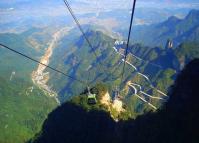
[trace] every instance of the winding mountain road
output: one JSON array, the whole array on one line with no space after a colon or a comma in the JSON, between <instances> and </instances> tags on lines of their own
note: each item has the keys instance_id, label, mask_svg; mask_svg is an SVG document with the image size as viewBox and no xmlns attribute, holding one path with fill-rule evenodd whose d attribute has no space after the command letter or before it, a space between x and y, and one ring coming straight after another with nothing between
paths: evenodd
<instances>
[{"instance_id":1,"label":"winding mountain road","mask_svg":"<svg viewBox=\"0 0 199 143\"><path fill-rule=\"evenodd\" d=\"M153 96L146 93L142 91L139 92L149 97L154 99L165 100L164 98L158 97Z\"/></svg>"},{"instance_id":2,"label":"winding mountain road","mask_svg":"<svg viewBox=\"0 0 199 143\"><path fill-rule=\"evenodd\" d=\"M142 100L142 101L146 103L151 107L156 110L157 110L157 107L156 107L150 103L140 96L136 94L135 95L135 96Z\"/></svg>"},{"instance_id":3,"label":"winding mountain road","mask_svg":"<svg viewBox=\"0 0 199 143\"><path fill-rule=\"evenodd\" d=\"M129 62L124 60L125 59L123 59L125 55L119 52L115 46L113 48L116 53L123 57L122 60L123 63L125 61L127 64L128 65L132 67L136 72L137 74L141 76L149 82L151 88L155 89L159 94L163 95L168 97L168 95L167 95L153 86L151 81L147 75L146 77L146 75L139 72L136 66L135 66ZM134 57L138 57L136 56L132 54Z\"/></svg>"},{"instance_id":4,"label":"winding mountain road","mask_svg":"<svg viewBox=\"0 0 199 143\"><path fill-rule=\"evenodd\" d=\"M144 102L146 103L152 108L156 110L157 110L157 107L156 107L152 104L149 102L144 98L138 95L138 93L140 93L150 98L160 100L165 100L164 98L158 97L153 96L148 94L149 93L144 93L146 92L142 91L142 86L138 84L130 82L128 82L127 85L131 87L132 88L133 88L134 92L133 96L134 95ZM166 94L154 87L148 76L146 76L146 75L139 72L136 66L135 66L129 62L124 60L124 57L125 55L119 52L115 46L113 48L115 52L121 56L122 56L122 62L126 62L127 64L128 65L132 67L137 73L137 74L141 76L149 82L151 88L155 89L156 91L162 95L167 96ZM142 59L132 54L133 56L133 57L137 58L137 59L142 61ZM136 88L137 86L139 89L139 90Z\"/></svg>"},{"instance_id":5,"label":"winding mountain road","mask_svg":"<svg viewBox=\"0 0 199 143\"><path fill-rule=\"evenodd\" d=\"M138 93L140 93L144 95L153 99L162 100L167 100L165 99L160 97L156 97L148 94L149 93L144 93L146 92L142 91L142 89L141 85L133 83L131 83L130 81L127 83L129 87L133 88L134 92L134 94L132 95L134 95L140 99L144 102L146 103L151 107L156 110L157 110L157 107L156 107L152 104L149 102L144 98L138 95ZM136 87L136 86L139 87L139 91Z\"/></svg>"}]
</instances>

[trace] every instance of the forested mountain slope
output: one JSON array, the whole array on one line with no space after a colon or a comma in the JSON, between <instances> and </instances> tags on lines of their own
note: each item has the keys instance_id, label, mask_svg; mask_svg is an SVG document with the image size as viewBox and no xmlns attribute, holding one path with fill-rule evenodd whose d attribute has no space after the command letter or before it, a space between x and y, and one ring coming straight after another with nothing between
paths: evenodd
<instances>
[{"instance_id":1,"label":"forested mountain slope","mask_svg":"<svg viewBox=\"0 0 199 143\"><path fill-rule=\"evenodd\" d=\"M188 142L197 143L198 139L197 125L199 120L198 108L198 90L199 74L198 76L199 68L199 60L194 60L189 63L177 78L170 94L170 98L168 102L164 107L164 108L155 113L148 113L139 117L134 120L116 122L111 119L108 113L101 111L95 110L87 111L81 107L83 105L76 105L68 102L59 107L48 116L48 118L43 125L42 133L34 140L34 143L51 143L55 142L62 143L66 142L81 143L99 142L110 143L110 142L117 143L128 143L132 142L137 143L154 143L163 142L161 143L176 142L186 143Z\"/></svg>"},{"instance_id":2,"label":"forested mountain slope","mask_svg":"<svg viewBox=\"0 0 199 143\"><path fill-rule=\"evenodd\" d=\"M114 44L116 40L99 31L90 30L86 33L94 48L93 50L88 45L85 39L81 36L78 38L73 38L75 32L71 32L70 36L64 38L59 42L58 47L54 51L52 59L51 57L50 65L64 71L72 76L87 82L89 80L92 87L100 82L104 82L107 86L109 94L114 98L114 93L115 87L119 85L121 78L121 74L123 66L122 58L121 54L123 53L125 47L125 43L119 44L120 45ZM127 64L125 70L124 82L122 84L123 91L122 92L123 100L133 115L143 113L151 109L144 103L134 96L132 91L128 90L127 86L126 86L129 81L136 83L142 86L143 90L147 93L154 96L161 97L162 95L156 91L158 89L167 94L176 77L177 73L192 59L199 57L198 48L198 42L186 42L175 48L165 48L157 47L153 48L148 46L144 46L140 44L135 44L130 46L127 58L128 62L132 64L132 65ZM62 75L50 71L50 79L48 84L53 86L53 87L58 93L59 100L63 103L65 101L81 93L86 89L86 85L62 76ZM163 103L158 100L150 100L155 106L160 107ZM144 77L138 74L141 73L148 77L149 81ZM133 64L137 69L136 71L132 66ZM97 53L97 59L96 57L93 51ZM151 84L155 87L156 88L151 88ZM135 57L136 55L139 59ZM114 50L117 49L117 52Z\"/></svg>"},{"instance_id":3,"label":"forested mountain slope","mask_svg":"<svg viewBox=\"0 0 199 143\"><path fill-rule=\"evenodd\" d=\"M0 77L0 123L1 121L0 128L0 142L5 143L20 143L24 142L28 140L35 135L35 133L39 132L41 128L41 126L43 122L46 118L49 112L51 112L57 105L56 101L52 98L50 98L41 90L37 87L33 86L33 84L22 79L16 78L12 80L14 81L8 81L7 79Z\"/></svg>"},{"instance_id":4,"label":"forested mountain slope","mask_svg":"<svg viewBox=\"0 0 199 143\"><path fill-rule=\"evenodd\" d=\"M0 142L5 143L24 143L34 136L38 132L40 131L42 123L46 118L49 112L51 112L57 105L56 101L52 98L48 97L48 94L43 91L38 87L33 84L31 78L32 71L36 68L37 64L33 63L25 58L13 53L8 50L1 47L0 50ZM23 53L36 59L39 59L43 52L42 48L46 47L45 46L40 38L40 42L33 38L35 33L42 32L38 29L30 29L30 30L20 34L14 34L10 33L6 34L0 34L0 43L6 44L10 47Z\"/></svg>"}]
</instances>

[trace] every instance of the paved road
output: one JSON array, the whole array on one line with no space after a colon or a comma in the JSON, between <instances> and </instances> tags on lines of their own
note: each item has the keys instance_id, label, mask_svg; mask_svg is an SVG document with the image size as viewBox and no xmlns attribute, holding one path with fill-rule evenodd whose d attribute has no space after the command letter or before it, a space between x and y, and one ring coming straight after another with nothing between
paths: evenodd
<instances>
[{"instance_id":1,"label":"paved road","mask_svg":"<svg viewBox=\"0 0 199 143\"><path fill-rule=\"evenodd\" d=\"M151 107L156 110L157 110L157 107L156 107L152 104L149 102L144 98L138 95L138 93L140 93L144 95L153 99L162 100L166 100L164 98L158 97L153 96L148 94L149 93L144 93L146 92L142 91L142 89L141 85L134 83L130 82L127 83L128 85L129 86L132 88L133 88L134 92L133 96L134 95L140 99L144 102L146 103ZM139 90L135 87L137 86L139 89Z\"/></svg>"},{"instance_id":2,"label":"paved road","mask_svg":"<svg viewBox=\"0 0 199 143\"><path fill-rule=\"evenodd\" d=\"M131 62L125 61L126 63L134 69L136 70L137 74L141 76L146 79L149 83L151 88L155 89L159 94L166 96L169 96L166 94L154 87L148 76L139 72L138 71L137 67L130 63ZM124 54L123 54L119 52L118 51L115 46L114 48L113 46L114 51L123 57L124 57ZM132 55L135 57L138 57L134 55ZM124 59L121 60L124 62Z\"/></svg>"}]
</instances>

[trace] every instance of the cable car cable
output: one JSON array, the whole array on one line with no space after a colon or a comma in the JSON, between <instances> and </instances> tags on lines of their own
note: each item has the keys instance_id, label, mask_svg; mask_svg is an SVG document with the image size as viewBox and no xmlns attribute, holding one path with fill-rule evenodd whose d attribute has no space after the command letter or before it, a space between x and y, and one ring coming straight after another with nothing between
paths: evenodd
<instances>
[{"instance_id":1,"label":"cable car cable","mask_svg":"<svg viewBox=\"0 0 199 143\"><path fill-rule=\"evenodd\" d=\"M57 69L42 63L35 59L20 52L8 47L8 46L5 45L0 43L0 46L5 48L21 56L25 57L25 58L40 64L47 67L52 70L58 73L60 73L65 76L79 82L85 85L86 83L87 85L87 83L81 80L71 76Z\"/></svg>"},{"instance_id":2,"label":"cable car cable","mask_svg":"<svg viewBox=\"0 0 199 143\"><path fill-rule=\"evenodd\" d=\"M70 6L70 5L67 0L63 0L66 6L74 20L79 29L83 35L83 36L87 42L92 51L92 52L95 56L97 60L97 56L98 57L96 52L95 51L95 50L90 42L88 38L84 32L84 31L80 24L73 11L71 7ZM104 69L101 62L99 62L100 66L100 69L103 69L104 73L106 71Z\"/></svg>"},{"instance_id":3,"label":"cable car cable","mask_svg":"<svg viewBox=\"0 0 199 143\"><path fill-rule=\"evenodd\" d=\"M122 83L124 76L125 67L126 63L125 60L126 62L129 47L130 36L131 36L132 25L134 17L136 2L136 0L134 0L133 3L133 5L132 10L130 23L128 36L127 45L125 51L124 63L122 71L122 73L121 77L122 75L121 79L121 83Z\"/></svg>"}]
</instances>

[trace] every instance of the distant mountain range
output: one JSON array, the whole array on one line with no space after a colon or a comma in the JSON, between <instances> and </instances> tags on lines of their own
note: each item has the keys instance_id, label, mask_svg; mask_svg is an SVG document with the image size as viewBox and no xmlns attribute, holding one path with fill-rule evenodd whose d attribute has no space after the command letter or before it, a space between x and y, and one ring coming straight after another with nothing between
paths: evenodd
<instances>
[{"instance_id":1,"label":"distant mountain range","mask_svg":"<svg viewBox=\"0 0 199 143\"><path fill-rule=\"evenodd\" d=\"M39 0L35 1L25 0L20 0L18 1L0 1L1 20L0 24L1 23L0 27L1 29L0 33L13 32L22 32L27 30L32 27L44 27L48 26L52 27L55 25L62 26L66 25L73 24L71 17L68 12L64 5L63 1L47 1ZM101 2L93 1L69 1L73 10L82 24L86 22L88 25L94 21L98 21L95 24L103 22L104 27L107 27L107 23L104 22L107 20L111 20L115 23L112 24L118 26L114 29L110 30L118 32L121 34L123 30L128 28L130 16L130 0L121 2L119 1L99 1ZM141 7L137 6L135 16L135 25L152 24L161 22L166 19L171 15L175 15L178 17L184 17L191 8L186 8L174 9L169 6L163 9L158 7ZM51 11L55 11L52 14ZM123 33L127 33L126 31Z\"/></svg>"},{"instance_id":2,"label":"distant mountain range","mask_svg":"<svg viewBox=\"0 0 199 143\"><path fill-rule=\"evenodd\" d=\"M143 43L144 45L153 46L164 46L167 40L169 39L173 40L175 48L177 46L184 41L199 41L199 11L197 10L193 10L189 12L189 13L184 19L180 19L174 16L168 18L168 20L159 24L152 25L148 26L142 26L134 28L133 33L133 42Z\"/></svg>"}]
</instances>

